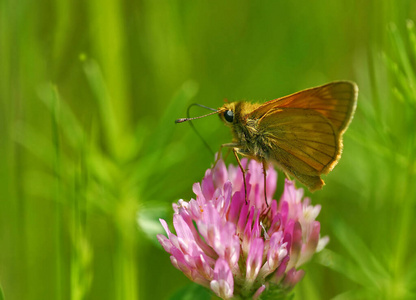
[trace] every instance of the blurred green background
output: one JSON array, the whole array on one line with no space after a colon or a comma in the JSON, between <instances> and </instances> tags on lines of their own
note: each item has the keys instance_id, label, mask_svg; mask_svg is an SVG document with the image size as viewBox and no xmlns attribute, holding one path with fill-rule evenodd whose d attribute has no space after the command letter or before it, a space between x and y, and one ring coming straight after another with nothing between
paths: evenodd
<instances>
[{"instance_id":1,"label":"blurred green background","mask_svg":"<svg viewBox=\"0 0 416 300\"><path fill-rule=\"evenodd\" d=\"M0 284L6 299L184 299L179 289L190 290L188 279L171 265L169 257L156 242L155 234L162 231L157 218L171 218L171 202L192 197L192 184L201 179L214 158L187 124L175 125L174 119L186 116L186 107L193 101L213 107L221 106L224 99L266 101L310 87L341 79L355 80L360 88L357 113L344 139L344 152L340 163L325 179L324 189L311 195L313 204L321 204L321 233L331 237L330 244L305 267L306 276L295 289L295 299L416 299L415 215L416 209L416 35L413 22L416 18L416 2L408 0L334 1L100 1L0 0ZM214 116L194 123L214 151L231 138L228 129ZM200 115L207 112L196 107L191 114Z\"/></svg>"}]
</instances>

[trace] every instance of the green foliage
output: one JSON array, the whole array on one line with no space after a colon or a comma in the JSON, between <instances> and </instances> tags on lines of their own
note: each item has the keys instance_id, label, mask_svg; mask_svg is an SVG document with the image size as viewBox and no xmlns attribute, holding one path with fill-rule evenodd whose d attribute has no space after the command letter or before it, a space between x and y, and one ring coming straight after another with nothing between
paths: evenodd
<instances>
[{"instance_id":1,"label":"green foliage","mask_svg":"<svg viewBox=\"0 0 416 300\"><path fill-rule=\"evenodd\" d=\"M211 299L211 295L209 291L205 288L201 286L194 283L192 283L179 290L172 295L169 299L170 300L191 300L196 299L207 300Z\"/></svg>"},{"instance_id":2,"label":"green foliage","mask_svg":"<svg viewBox=\"0 0 416 300\"><path fill-rule=\"evenodd\" d=\"M412 299L416 297L416 237L412 231L416 224L416 38L414 1L277 1L266 4L253 1L135 1L24 1L0 1L0 242L0 299L177 299L214 298L208 291L193 284L170 264L169 257L155 240L155 234L164 232L157 219L171 217L171 202L192 197L192 184L201 179L214 158L187 124L174 124L173 120L185 116L188 104L196 102L212 107L221 107L224 98L264 101L337 79L355 80L360 88L357 112L344 140L344 153L339 165L327 177L324 189L311 195L313 203L323 205L320 217L322 233L330 236L331 242L306 268L305 278L294 288L294 299ZM193 123L214 151L231 136L214 115ZM203 114L204 110L194 109L195 115Z\"/></svg>"},{"instance_id":3,"label":"green foliage","mask_svg":"<svg viewBox=\"0 0 416 300\"><path fill-rule=\"evenodd\" d=\"M260 299L263 300L293 300L294 296L294 294L287 291L283 290L281 286L274 285L270 285L267 290L264 291L261 295Z\"/></svg>"}]
</instances>

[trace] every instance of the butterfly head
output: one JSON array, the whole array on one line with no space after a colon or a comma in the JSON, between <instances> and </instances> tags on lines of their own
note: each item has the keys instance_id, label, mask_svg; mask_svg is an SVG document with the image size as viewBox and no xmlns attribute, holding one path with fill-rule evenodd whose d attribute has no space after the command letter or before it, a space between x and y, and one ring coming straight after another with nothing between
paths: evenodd
<instances>
[{"instance_id":1,"label":"butterfly head","mask_svg":"<svg viewBox=\"0 0 416 300\"><path fill-rule=\"evenodd\" d=\"M219 113L219 116L221 119L226 125L231 126L236 121L235 114L235 102L231 103L225 103L222 107L218 109Z\"/></svg>"}]
</instances>

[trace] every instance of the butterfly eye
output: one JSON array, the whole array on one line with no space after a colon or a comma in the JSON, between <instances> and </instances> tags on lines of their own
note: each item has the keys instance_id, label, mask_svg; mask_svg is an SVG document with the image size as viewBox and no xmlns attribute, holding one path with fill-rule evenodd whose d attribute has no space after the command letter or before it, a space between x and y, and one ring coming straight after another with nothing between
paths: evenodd
<instances>
[{"instance_id":1,"label":"butterfly eye","mask_svg":"<svg viewBox=\"0 0 416 300\"><path fill-rule=\"evenodd\" d=\"M232 110L228 110L224 112L224 117L227 122L232 123L234 119L234 114Z\"/></svg>"}]
</instances>

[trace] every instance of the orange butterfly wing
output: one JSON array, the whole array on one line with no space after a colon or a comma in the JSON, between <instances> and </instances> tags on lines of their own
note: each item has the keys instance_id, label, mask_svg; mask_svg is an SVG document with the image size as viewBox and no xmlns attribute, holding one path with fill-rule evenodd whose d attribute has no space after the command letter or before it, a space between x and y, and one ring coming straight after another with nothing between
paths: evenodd
<instances>
[{"instance_id":1,"label":"orange butterfly wing","mask_svg":"<svg viewBox=\"0 0 416 300\"><path fill-rule=\"evenodd\" d=\"M287 173L292 175L308 187L312 191L322 188L324 183L319 175L329 173L337 163L340 157L342 149L342 135L348 126L355 111L358 91L356 84L348 81L338 81L321 86L301 91L294 94L267 102L257 108L246 117L253 119L258 119L258 130L263 133L270 149L268 160L272 160Z\"/></svg>"},{"instance_id":2,"label":"orange butterfly wing","mask_svg":"<svg viewBox=\"0 0 416 300\"><path fill-rule=\"evenodd\" d=\"M327 118L334 126L337 131L341 134L345 131L349 124L354 113L356 106L358 92L358 88L355 83L348 81L337 81L321 86L304 90L288 96L269 101L265 103L252 112L250 117L260 118L273 109L278 108L296 108L309 109L318 112Z\"/></svg>"},{"instance_id":3,"label":"orange butterfly wing","mask_svg":"<svg viewBox=\"0 0 416 300\"><path fill-rule=\"evenodd\" d=\"M264 116L260 121L258 125L258 129L269 143L268 148L271 150L267 159L272 161L278 165L282 170L291 175L307 186L312 191L319 189L325 184L320 177L321 174L327 174L336 164L341 154L342 144L339 134L330 121L324 116L313 110L308 110L297 108L281 108L273 110Z\"/></svg>"}]
</instances>

